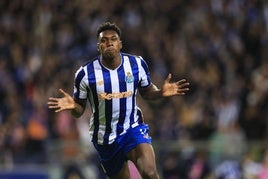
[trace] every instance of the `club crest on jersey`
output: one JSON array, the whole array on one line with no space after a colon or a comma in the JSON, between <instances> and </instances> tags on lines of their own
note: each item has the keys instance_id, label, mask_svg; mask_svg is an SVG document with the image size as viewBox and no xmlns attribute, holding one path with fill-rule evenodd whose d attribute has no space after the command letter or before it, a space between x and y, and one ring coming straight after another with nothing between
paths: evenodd
<instances>
[{"instance_id":1,"label":"club crest on jersey","mask_svg":"<svg viewBox=\"0 0 268 179\"><path fill-rule=\"evenodd\" d=\"M127 72L127 74L125 78L125 81L128 83L132 83L134 80L134 78L130 72Z\"/></svg>"}]
</instances>

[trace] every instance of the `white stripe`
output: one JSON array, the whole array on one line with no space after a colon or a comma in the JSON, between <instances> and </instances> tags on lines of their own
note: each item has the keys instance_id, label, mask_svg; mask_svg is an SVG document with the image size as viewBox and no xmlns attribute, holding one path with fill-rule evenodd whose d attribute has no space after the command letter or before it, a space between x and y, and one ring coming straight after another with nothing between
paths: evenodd
<instances>
[{"instance_id":1,"label":"white stripe","mask_svg":"<svg viewBox=\"0 0 268 179\"><path fill-rule=\"evenodd\" d=\"M136 57L139 70L140 70L139 73L140 76L139 77L141 81L141 86L147 86L149 83L147 77L146 71L144 69L141 64L141 61L144 60L140 57Z\"/></svg>"},{"instance_id":2,"label":"white stripe","mask_svg":"<svg viewBox=\"0 0 268 179\"><path fill-rule=\"evenodd\" d=\"M88 96L90 96L86 98L89 99L90 103L90 106L93 114L95 111L95 103L93 102L93 98L92 89L89 88L89 94L87 93ZM84 68L85 74L85 75L82 81L83 81L84 84L85 82L85 86L90 87L88 79L88 73L86 65Z\"/></svg>"},{"instance_id":3,"label":"white stripe","mask_svg":"<svg viewBox=\"0 0 268 179\"><path fill-rule=\"evenodd\" d=\"M141 59L139 57L135 57L138 65L139 75L139 81L142 80L142 76L145 75L146 75L145 70L142 68L141 63ZM137 108L136 99L135 99L134 103L135 101L134 107L135 105L134 116L134 124L132 124L132 128L133 126L136 122L136 126L137 125L139 117L137 114ZM137 91L134 93L136 93L135 96L137 95Z\"/></svg>"},{"instance_id":4,"label":"white stripe","mask_svg":"<svg viewBox=\"0 0 268 179\"><path fill-rule=\"evenodd\" d=\"M127 109L126 114L127 114L125 118L124 126L124 130L127 130L129 128L130 124L130 116L133 104L132 103L132 97L128 97L127 99L126 97L126 111ZM127 73L130 72L133 77L131 65L129 60L128 56L124 56L124 62L125 76L127 76ZM127 91L132 91L134 94L134 83L127 83Z\"/></svg>"},{"instance_id":5,"label":"white stripe","mask_svg":"<svg viewBox=\"0 0 268 179\"><path fill-rule=\"evenodd\" d=\"M112 119L111 124L112 132L110 136L109 137L109 142L116 138L116 127L117 125L120 112L120 99L118 98L113 98L112 101ZM112 91L113 93L117 93L120 92L119 83L118 75L117 70L108 70L110 71L110 75L112 87Z\"/></svg>"},{"instance_id":6,"label":"white stripe","mask_svg":"<svg viewBox=\"0 0 268 179\"><path fill-rule=\"evenodd\" d=\"M93 136L94 128L94 117L93 112L94 114L96 110L94 101L93 92L92 94L92 89L90 89L89 81L88 80L88 72L86 67L84 67L85 73L85 82L86 84L89 88L88 99L90 102L90 106L92 113L92 114L89 121L89 133L91 138Z\"/></svg>"},{"instance_id":7,"label":"white stripe","mask_svg":"<svg viewBox=\"0 0 268 179\"><path fill-rule=\"evenodd\" d=\"M103 142L103 138L106 126L105 125L105 100L103 100L99 98L99 128L98 137L98 142L101 143ZM104 82L101 66L98 60L97 60L93 62L93 64L95 72L96 86L97 94L104 92ZM94 119L97 120L98 120L98 119Z\"/></svg>"}]
</instances>

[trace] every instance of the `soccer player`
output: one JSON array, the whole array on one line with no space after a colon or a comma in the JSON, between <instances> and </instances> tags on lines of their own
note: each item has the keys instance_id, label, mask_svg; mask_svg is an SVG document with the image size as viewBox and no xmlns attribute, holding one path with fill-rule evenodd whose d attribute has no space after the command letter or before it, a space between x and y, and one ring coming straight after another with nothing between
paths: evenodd
<instances>
[{"instance_id":1,"label":"soccer player","mask_svg":"<svg viewBox=\"0 0 268 179\"><path fill-rule=\"evenodd\" d=\"M98 153L100 161L105 173L112 179L125 179L130 178L130 173L128 168L127 161L131 160L135 165L143 178L159 178L156 167L154 150L151 144L151 138L148 133L150 128L144 121L142 113L136 102L136 95L138 91L144 99L157 99L170 96L179 95L184 95L189 89L189 84L185 79L172 83L170 82L171 78L171 74L169 74L161 89L152 83L146 62L142 57L128 54L121 52L122 45L121 36L121 31L115 23L105 22L97 30L97 37L98 41L97 46L100 55L83 66L78 69L75 75L75 79L73 97L61 89L60 90L63 96L59 98L50 97L48 101L48 107L54 109L56 113L65 110L70 110L74 117L80 117L84 112L88 99L92 112L92 116L90 120L90 132L92 137L92 141Z\"/></svg>"}]
</instances>

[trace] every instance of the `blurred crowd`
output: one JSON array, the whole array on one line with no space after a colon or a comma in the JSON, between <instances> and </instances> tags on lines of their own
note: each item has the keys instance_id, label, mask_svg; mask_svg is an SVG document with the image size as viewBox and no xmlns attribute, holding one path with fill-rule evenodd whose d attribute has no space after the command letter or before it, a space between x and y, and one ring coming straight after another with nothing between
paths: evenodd
<instances>
[{"instance_id":1,"label":"blurred crowd","mask_svg":"<svg viewBox=\"0 0 268 179\"><path fill-rule=\"evenodd\" d=\"M208 173L212 171L216 175L242 175L241 171L249 175L267 176L268 170L266 146L254 153L247 144L251 141L266 141L268 134L268 2L259 0L164 0L141 0L129 1L117 0L111 1L75 0L71 1L61 0L17 0L13 1L3 0L0 4L0 164L48 163L49 153L51 141L74 143L80 141L80 145L89 145L88 130L88 117L91 112L87 110L85 115L76 120L67 112L55 113L47 108L47 97L60 95L57 89L61 88L72 94L74 73L80 66L98 54L96 47L96 29L102 22L109 21L117 23L122 30L123 52L142 56L148 63L152 79L159 87L171 72L173 81L185 78L190 82L190 91L187 95L154 101L145 101L139 98L139 105L143 110L146 122L150 125L150 132L155 141L207 141L208 152L198 151L173 153L164 151L163 173L166 178L182 175L181 171L189 171L180 177L196 178L202 169ZM79 154L79 159L96 160L92 157L87 157L88 151L79 151L75 145L67 145L60 154L63 160L70 160ZM229 171L228 168L235 170L237 164L237 171ZM181 166L188 166L187 170Z\"/></svg>"}]
</instances>

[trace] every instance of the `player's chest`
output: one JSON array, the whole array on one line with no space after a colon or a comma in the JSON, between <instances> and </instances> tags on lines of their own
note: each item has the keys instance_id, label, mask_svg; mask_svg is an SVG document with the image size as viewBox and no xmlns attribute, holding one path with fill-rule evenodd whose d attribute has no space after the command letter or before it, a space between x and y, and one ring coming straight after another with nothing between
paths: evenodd
<instances>
[{"instance_id":1,"label":"player's chest","mask_svg":"<svg viewBox=\"0 0 268 179\"><path fill-rule=\"evenodd\" d=\"M130 70L122 69L120 70L108 70L102 71L104 70L99 70L95 71L95 79L91 80L91 84L96 87L95 88L97 92L97 93L110 92L108 93L115 92L134 91L136 88L139 81L139 76L138 72L134 72Z\"/></svg>"}]
</instances>

